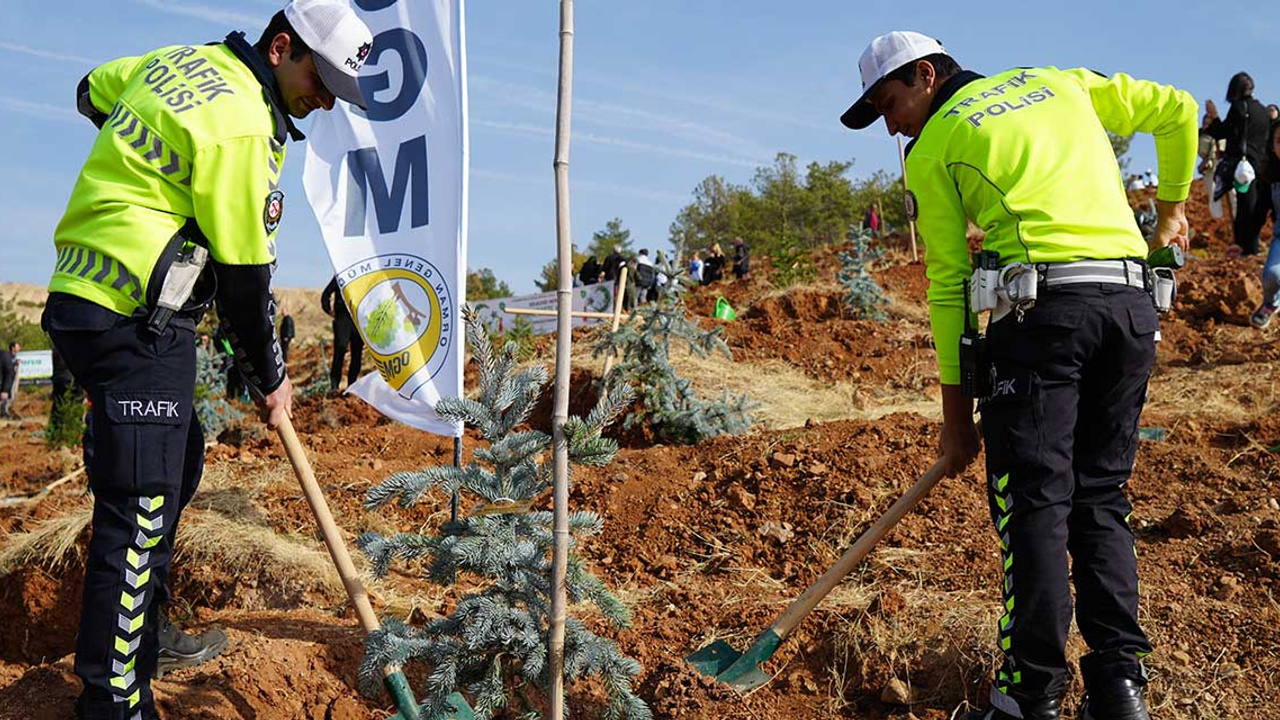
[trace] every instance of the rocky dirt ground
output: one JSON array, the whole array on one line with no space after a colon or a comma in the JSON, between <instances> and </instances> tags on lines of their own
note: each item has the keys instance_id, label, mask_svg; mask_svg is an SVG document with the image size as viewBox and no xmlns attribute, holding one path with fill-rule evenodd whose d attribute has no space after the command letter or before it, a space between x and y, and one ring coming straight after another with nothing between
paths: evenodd
<instances>
[{"instance_id":1,"label":"rocky dirt ground","mask_svg":"<svg viewBox=\"0 0 1280 720\"><path fill-rule=\"evenodd\" d=\"M707 326L718 293L738 308L739 320L724 327L736 360L710 365L681 360L706 393L741 386L742 377L770 377L752 389L768 421L750 435L714 439L692 447L652 445L631 437L610 467L577 471L571 500L604 516L605 532L582 549L590 564L635 610L634 626L615 637L645 667L637 685L657 717L793 720L831 717L945 720L984 698L992 667L998 600L998 548L985 507L980 463L962 477L944 481L801 626L768 665L773 682L743 698L695 673L682 656L718 638L744 648L934 461L939 430L932 351L924 306L924 268L897 251L876 272L894 300L886 323L849 320L841 310L832 254L821 255L818 282L782 292L762 276L695 293L689 305ZM1178 310L1166 319L1143 426L1161 430L1165 439L1143 443L1132 482L1145 625L1157 649L1150 661L1153 717L1169 720L1269 717L1280 702L1280 492L1276 480L1280 435L1277 334L1248 328L1247 315L1259 300L1258 259L1223 260L1228 229L1193 202L1194 259L1182 273ZM154 683L166 718L355 719L390 715L384 699L359 694L354 680L363 642L277 440L251 421L209 447L206 480L185 521L174 578L179 613L189 626L222 625L234 643L224 657ZM89 502L81 475L32 500L19 502L77 468L75 453L47 451L39 437L48 400L38 390L22 397L23 420L0 426L0 718L66 718L78 687L71 665ZM392 423L351 397L301 399L295 420L348 540L366 530L429 528L447 517L448 500L441 496L412 509L366 512L360 505L365 489L393 472L450 462L452 442ZM451 595L402 568L372 588L380 613L418 620L450 609ZM319 368L318 347L303 345L290 368L300 386ZM598 687L571 687L573 717L596 716ZM575 378L585 384L600 365L582 349ZM1082 689L1077 678L1066 701L1073 711ZM779 395L786 384L811 390ZM1085 650L1073 635L1073 656ZM584 390L574 405L590 405Z\"/></svg>"}]
</instances>

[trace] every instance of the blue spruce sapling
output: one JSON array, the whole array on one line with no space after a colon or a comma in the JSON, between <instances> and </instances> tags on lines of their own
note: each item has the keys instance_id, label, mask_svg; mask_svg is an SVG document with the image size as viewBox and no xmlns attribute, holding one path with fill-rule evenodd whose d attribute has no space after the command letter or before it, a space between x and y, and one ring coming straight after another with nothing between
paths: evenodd
<instances>
[{"instance_id":1,"label":"blue spruce sapling","mask_svg":"<svg viewBox=\"0 0 1280 720\"><path fill-rule=\"evenodd\" d=\"M488 719L503 711L525 718L539 718L536 701L529 694L549 688L548 649L553 513L527 509L551 491L550 436L537 430L521 429L548 379L544 367L519 368L518 346L512 342L496 353L476 313L465 312L468 343L479 369L479 395L474 398L445 398L435 406L439 416L477 428L489 446L475 449L473 462L463 467L439 466L394 475L367 492L366 505L372 509L397 499L404 508L420 501L429 490L476 496L483 503L468 516L446 524L437 535L402 533L387 537L368 532L356 541L380 577L396 559L422 562L431 581L448 587L463 583L471 589L460 596L453 613L416 628L391 619L369 637L360 676L367 686L377 685L382 665L420 661L430 668L422 711L428 720L446 715L451 693L460 692L469 698L478 719ZM621 653L613 641L597 636L580 620L569 617L565 629L565 673L568 680L597 675L609 697L605 718L647 720L652 714L630 685L641 666ZM586 418L570 417L565 425L570 462L601 467L617 454L617 442L601 437L601 430L632 402L631 388L620 386L606 396ZM571 546L566 580L570 604L590 601L615 628L627 627L631 613L587 567ZM575 512L570 515L572 543L600 532L604 522L593 512Z\"/></svg>"},{"instance_id":2,"label":"blue spruce sapling","mask_svg":"<svg viewBox=\"0 0 1280 720\"><path fill-rule=\"evenodd\" d=\"M837 274L837 280L845 290L842 302L855 318L882 321L888 319L882 307L889 305L889 300L878 283L869 271L870 264L883 255L883 248L870 248L873 235L869 229L860 228L850 231L851 251L839 252L838 257L841 262L841 267Z\"/></svg>"},{"instance_id":3,"label":"blue spruce sapling","mask_svg":"<svg viewBox=\"0 0 1280 720\"><path fill-rule=\"evenodd\" d=\"M746 395L731 396L726 393L720 400L702 399L695 393L690 380L679 377L669 358L671 339L683 340L692 352L704 357L715 351L732 357L727 344L720 338L721 327L705 332L689 318L683 295L683 268L660 259L657 269L668 281L660 287L658 300L638 306L634 318L599 341L594 349L596 355L613 352L620 359L603 381L606 393L624 385L639 387L640 407L629 412L623 423L628 428L647 423L659 439L690 444L712 436L745 433L753 422L750 412L755 405Z\"/></svg>"}]
</instances>

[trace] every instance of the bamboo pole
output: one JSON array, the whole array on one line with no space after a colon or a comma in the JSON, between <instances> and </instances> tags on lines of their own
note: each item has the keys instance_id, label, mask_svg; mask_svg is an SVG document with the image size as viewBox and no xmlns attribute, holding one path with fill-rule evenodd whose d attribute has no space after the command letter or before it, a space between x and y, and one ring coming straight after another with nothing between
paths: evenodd
<instances>
[{"instance_id":1,"label":"bamboo pole","mask_svg":"<svg viewBox=\"0 0 1280 720\"><path fill-rule=\"evenodd\" d=\"M615 286L621 289L615 293L613 315L611 325L611 332L616 333L620 324L623 302L625 295L625 291L628 267L624 264L620 269L618 282ZM602 381L606 378L610 371L615 357L615 352L611 351L606 357L603 372L601 376Z\"/></svg>"},{"instance_id":2,"label":"bamboo pole","mask_svg":"<svg viewBox=\"0 0 1280 720\"><path fill-rule=\"evenodd\" d=\"M567 598L566 582L569 535L568 510L568 449L564 426L568 418L571 336L572 264L568 167L571 127L573 38L573 0L561 0L559 74L554 167L558 250L557 327L557 349L553 417L553 531L554 547L552 565L551 604L548 661L550 680L547 720L564 720L564 657Z\"/></svg>"},{"instance_id":3,"label":"bamboo pole","mask_svg":"<svg viewBox=\"0 0 1280 720\"><path fill-rule=\"evenodd\" d=\"M901 136L897 135L897 142L903 179L904 197L904 204L906 203L907 181L907 174L905 162L905 154ZM914 218L909 216L910 239L912 256L913 262L918 261L917 244Z\"/></svg>"}]
</instances>

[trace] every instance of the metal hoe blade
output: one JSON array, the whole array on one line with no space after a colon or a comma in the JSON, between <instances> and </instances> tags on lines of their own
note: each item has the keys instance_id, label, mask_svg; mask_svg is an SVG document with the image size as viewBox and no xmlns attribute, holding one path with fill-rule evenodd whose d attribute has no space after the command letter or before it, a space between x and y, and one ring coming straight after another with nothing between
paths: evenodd
<instances>
[{"instance_id":1,"label":"metal hoe blade","mask_svg":"<svg viewBox=\"0 0 1280 720\"><path fill-rule=\"evenodd\" d=\"M781 642L779 635L770 627L764 631L744 653L738 653L724 640L719 640L687 656L686 661L702 674L710 676L739 692L745 694L769 682L773 678L760 667L773 656Z\"/></svg>"}]
</instances>

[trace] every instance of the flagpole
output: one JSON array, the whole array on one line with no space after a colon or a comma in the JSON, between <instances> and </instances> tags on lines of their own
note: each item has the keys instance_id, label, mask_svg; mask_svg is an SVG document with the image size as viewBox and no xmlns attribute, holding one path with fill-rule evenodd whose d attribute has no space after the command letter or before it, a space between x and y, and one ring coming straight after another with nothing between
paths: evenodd
<instances>
[{"instance_id":1,"label":"flagpole","mask_svg":"<svg viewBox=\"0 0 1280 720\"><path fill-rule=\"evenodd\" d=\"M554 544L551 592L551 619L548 654L550 682L547 720L564 720L564 655L567 600L566 581L569 535L568 510L568 450L564 427L568 414L568 387L570 374L572 277L573 271L571 247L568 166L572 99L573 11L572 0L561 0L559 78L554 167L558 253L557 326L557 349L553 415L552 419L554 484L553 533Z\"/></svg>"}]
</instances>

